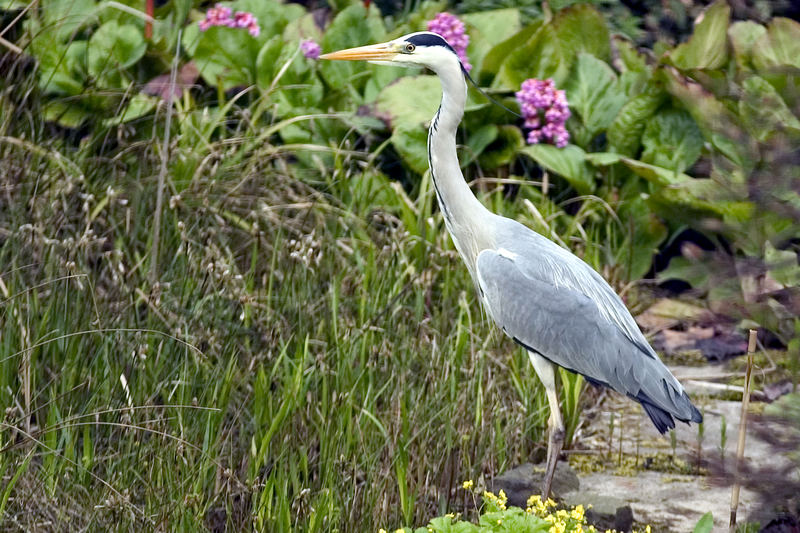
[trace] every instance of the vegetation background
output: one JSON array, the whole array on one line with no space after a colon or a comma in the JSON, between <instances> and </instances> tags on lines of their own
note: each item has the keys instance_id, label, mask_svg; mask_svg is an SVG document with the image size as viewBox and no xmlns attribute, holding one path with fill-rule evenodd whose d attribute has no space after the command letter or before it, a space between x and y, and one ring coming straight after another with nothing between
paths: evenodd
<instances>
[{"instance_id":1,"label":"vegetation background","mask_svg":"<svg viewBox=\"0 0 800 533\"><path fill-rule=\"evenodd\" d=\"M618 288L636 314L667 290L710 310L732 327L759 325L772 346L787 348L784 363L796 380L800 347L798 137L800 133L800 25L791 2L597 2L473 0L461 3L377 2L282 3L272 0L235 0L230 7L256 16L260 34L229 27L198 28L209 2L173 0L148 5L137 0L0 0L0 417L0 530L366 531L420 524L449 512L476 513L479 503L461 481L483 483L513 465L542 456L547 413L543 392L522 351L494 330L442 225L425 168L425 125L438 103L438 82L428 74L370 65L319 63L301 53L300 41L315 40L327 51L381 41L417 30L442 10L458 13L468 28L473 78L509 108L523 79L549 77L566 90L572 109L570 146L526 145L521 121L472 92L461 136L463 171L476 193L497 213L520 220L579 254ZM564 372L564 405L571 434L580 426L582 382Z\"/></svg>"}]
</instances>

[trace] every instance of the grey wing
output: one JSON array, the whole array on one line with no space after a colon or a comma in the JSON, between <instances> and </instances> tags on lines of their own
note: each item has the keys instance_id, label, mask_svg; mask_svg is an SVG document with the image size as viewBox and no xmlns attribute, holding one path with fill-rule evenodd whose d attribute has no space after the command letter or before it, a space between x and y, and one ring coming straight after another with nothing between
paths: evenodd
<instances>
[{"instance_id":1,"label":"grey wing","mask_svg":"<svg viewBox=\"0 0 800 533\"><path fill-rule=\"evenodd\" d=\"M591 381L608 386L641 402L659 429L671 427L668 414L685 421L698 419L700 415L691 403L680 384L658 358L641 333L621 300L601 277L578 258L544 238L527 230L524 234L516 233L514 242L506 242L508 248L481 251L476 261L476 275L484 304L496 323L514 340L566 369L582 374Z\"/></svg>"}]
</instances>

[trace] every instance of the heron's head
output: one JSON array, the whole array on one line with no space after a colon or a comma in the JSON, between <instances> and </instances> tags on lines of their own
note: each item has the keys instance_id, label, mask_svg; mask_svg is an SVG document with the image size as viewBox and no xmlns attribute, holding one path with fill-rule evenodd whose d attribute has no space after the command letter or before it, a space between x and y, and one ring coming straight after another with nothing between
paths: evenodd
<instances>
[{"instance_id":1,"label":"heron's head","mask_svg":"<svg viewBox=\"0 0 800 533\"><path fill-rule=\"evenodd\" d=\"M426 31L414 33L383 43L347 49L322 55L320 59L337 60L366 60L373 63L404 66L425 66L438 73L448 68L464 69L457 54L444 38L435 33Z\"/></svg>"}]
</instances>

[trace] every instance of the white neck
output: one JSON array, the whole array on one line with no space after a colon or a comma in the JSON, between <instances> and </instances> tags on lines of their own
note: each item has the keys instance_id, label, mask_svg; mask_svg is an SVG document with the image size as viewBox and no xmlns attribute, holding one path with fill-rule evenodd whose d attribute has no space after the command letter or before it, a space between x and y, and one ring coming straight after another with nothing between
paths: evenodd
<instances>
[{"instance_id":1,"label":"white neck","mask_svg":"<svg viewBox=\"0 0 800 533\"><path fill-rule=\"evenodd\" d=\"M458 250L473 274L474 261L489 237L485 233L485 225L479 222L491 214L475 197L464 179L457 156L456 147L456 132L463 115L467 96L467 86L458 61L453 58L454 65L446 64L435 70L441 81L443 94L440 107L431 123L428 139L428 155L431 174L440 208L442 212L448 229Z\"/></svg>"}]
</instances>

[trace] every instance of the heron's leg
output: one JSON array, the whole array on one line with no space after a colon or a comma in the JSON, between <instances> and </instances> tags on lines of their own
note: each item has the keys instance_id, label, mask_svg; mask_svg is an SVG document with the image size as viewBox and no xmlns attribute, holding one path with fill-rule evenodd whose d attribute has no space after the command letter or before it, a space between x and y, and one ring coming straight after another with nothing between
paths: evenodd
<instances>
[{"instance_id":1,"label":"heron's leg","mask_svg":"<svg viewBox=\"0 0 800 533\"><path fill-rule=\"evenodd\" d=\"M529 358L545 388L550 409L550 416L548 422L549 432L546 470L541 497L545 500L550 496L551 486L555 471L557 461L563 446L565 430L560 410L555 380L555 365L540 355L529 351Z\"/></svg>"}]
</instances>

